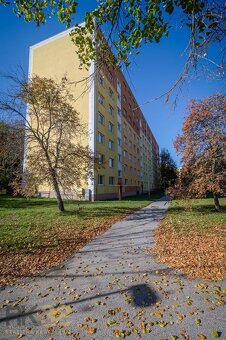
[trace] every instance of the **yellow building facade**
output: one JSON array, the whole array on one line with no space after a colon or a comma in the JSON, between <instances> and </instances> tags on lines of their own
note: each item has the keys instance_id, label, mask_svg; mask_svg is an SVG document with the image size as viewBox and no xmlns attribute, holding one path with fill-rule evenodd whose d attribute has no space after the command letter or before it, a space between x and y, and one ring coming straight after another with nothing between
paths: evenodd
<instances>
[{"instance_id":1,"label":"yellow building facade","mask_svg":"<svg viewBox=\"0 0 226 340\"><path fill-rule=\"evenodd\" d=\"M133 195L158 189L159 181L158 162L159 152L158 145L138 105L134 96L121 71L117 68L109 70L105 67L97 72L94 61L88 70L79 68L79 60L75 51L75 47L69 36L70 29L35 45L30 48L29 71L30 76L35 75L59 80L66 75L70 81L76 83L73 95L76 100L74 105L80 116L82 123L87 126L87 131L84 135L83 144L88 145L91 151L97 156L100 166L93 168L94 175L92 179L87 177L87 182L83 183L82 188L75 188L71 194L73 198L81 198L81 192L84 192L83 199L107 199ZM41 196L54 197L53 188L47 187L38 188Z\"/></svg>"}]
</instances>

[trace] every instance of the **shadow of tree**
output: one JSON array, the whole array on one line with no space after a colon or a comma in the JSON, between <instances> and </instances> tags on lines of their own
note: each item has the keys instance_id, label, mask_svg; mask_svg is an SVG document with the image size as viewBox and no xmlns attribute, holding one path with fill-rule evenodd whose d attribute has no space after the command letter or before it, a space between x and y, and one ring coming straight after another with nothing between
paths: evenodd
<instances>
[{"instance_id":1,"label":"shadow of tree","mask_svg":"<svg viewBox=\"0 0 226 340\"><path fill-rule=\"evenodd\" d=\"M132 304L137 307L147 307L154 304L158 301L158 297L152 288L146 284L138 284L140 285L131 286L128 290L131 295L132 300Z\"/></svg>"},{"instance_id":2,"label":"shadow of tree","mask_svg":"<svg viewBox=\"0 0 226 340\"><path fill-rule=\"evenodd\" d=\"M31 306L29 309L21 304L18 306L11 307L9 304L5 310L5 316L0 319L0 324L5 322L8 326L10 323L10 321L16 320L19 325L21 318L25 322L25 318L29 318L32 323L39 325L39 324L35 317L39 312L53 311L57 308L58 309L70 305L77 305L84 302L90 302L93 300L111 296L114 295L125 293L131 297L133 306L136 307L147 307L155 304L160 298L151 287L145 284L135 285L131 286L126 289L117 290L110 292L92 296L76 300L77 301L71 301L60 304L56 306L50 306L37 309L35 307L37 306Z\"/></svg>"},{"instance_id":3,"label":"shadow of tree","mask_svg":"<svg viewBox=\"0 0 226 340\"><path fill-rule=\"evenodd\" d=\"M168 210L170 212L177 213L186 212L190 214L194 213L197 214L197 213L204 214L213 214L213 212L216 212L214 205L203 204L201 205L197 205L185 206L187 205L181 206L170 206ZM221 213L225 213L226 211L226 206L223 206L222 205L220 213L219 211L218 214Z\"/></svg>"}]
</instances>

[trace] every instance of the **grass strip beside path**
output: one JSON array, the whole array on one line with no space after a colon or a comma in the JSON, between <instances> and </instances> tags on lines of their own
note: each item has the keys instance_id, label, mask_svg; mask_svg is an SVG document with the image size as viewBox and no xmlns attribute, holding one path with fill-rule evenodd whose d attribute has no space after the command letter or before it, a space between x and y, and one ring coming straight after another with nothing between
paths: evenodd
<instances>
[{"instance_id":1,"label":"grass strip beside path","mask_svg":"<svg viewBox=\"0 0 226 340\"><path fill-rule=\"evenodd\" d=\"M222 198L220 201L222 208L221 212L216 212L213 205L213 199L199 199L186 201L184 200L173 200L166 216L157 229L155 233L155 239L156 243L154 251L160 261L166 263L172 267L181 271L190 277L195 278L200 277L205 279L216 280L221 279L226 276L226 198Z\"/></svg>"},{"instance_id":2,"label":"grass strip beside path","mask_svg":"<svg viewBox=\"0 0 226 340\"><path fill-rule=\"evenodd\" d=\"M125 199L118 201L98 201L93 203L89 202L65 201L65 213L58 212L56 199L34 199L18 198L0 195L0 266L1 270L0 279L0 284L4 284L13 282L24 276L30 276L60 264L86 244L96 236L101 234L105 231L113 224L134 211L150 204L151 200L161 197L162 193L152 194L150 199L146 195Z\"/></svg>"}]
</instances>

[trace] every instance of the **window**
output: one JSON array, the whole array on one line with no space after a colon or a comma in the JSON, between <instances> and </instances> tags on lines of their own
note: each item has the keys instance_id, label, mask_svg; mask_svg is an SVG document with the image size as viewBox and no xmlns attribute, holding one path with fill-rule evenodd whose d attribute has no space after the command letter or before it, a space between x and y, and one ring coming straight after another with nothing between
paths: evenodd
<instances>
[{"instance_id":1,"label":"window","mask_svg":"<svg viewBox=\"0 0 226 340\"><path fill-rule=\"evenodd\" d=\"M118 121L117 126L118 131L121 131L121 125Z\"/></svg>"},{"instance_id":2,"label":"window","mask_svg":"<svg viewBox=\"0 0 226 340\"><path fill-rule=\"evenodd\" d=\"M104 123L104 116L100 113L98 111L98 122L103 125Z\"/></svg>"},{"instance_id":3,"label":"window","mask_svg":"<svg viewBox=\"0 0 226 340\"><path fill-rule=\"evenodd\" d=\"M120 164L122 159L121 154L118 154L118 161Z\"/></svg>"},{"instance_id":4,"label":"window","mask_svg":"<svg viewBox=\"0 0 226 340\"><path fill-rule=\"evenodd\" d=\"M109 120L108 126L108 130L111 132L113 132L113 125Z\"/></svg>"},{"instance_id":5,"label":"window","mask_svg":"<svg viewBox=\"0 0 226 340\"><path fill-rule=\"evenodd\" d=\"M118 177L122 177L122 171L120 170L118 170Z\"/></svg>"},{"instance_id":6,"label":"window","mask_svg":"<svg viewBox=\"0 0 226 340\"><path fill-rule=\"evenodd\" d=\"M110 150L111 149L112 151L113 147L113 143L114 144L112 140L109 139L108 145Z\"/></svg>"},{"instance_id":7,"label":"window","mask_svg":"<svg viewBox=\"0 0 226 340\"><path fill-rule=\"evenodd\" d=\"M98 142L102 144L104 143L104 135L99 132L98 133Z\"/></svg>"},{"instance_id":8,"label":"window","mask_svg":"<svg viewBox=\"0 0 226 340\"><path fill-rule=\"evenodd\" d=\"M121 140L122 139L118 138L118 146L121 146Z\"/></svg>"},{"instance_id":9,"label":"window","mask_svg":"<svg viewBox=\"0 0 226 340\"><path fill-rule=\"evenodd\" d=\"M117 97L119 102L121 102L121 97L119 93L118 92Z\"/></svg>"},{"instance_id":10,"label":"window","mask_svg":"<svg viewBox=\"0 0 226 340\"><path fill-rule=\"evenodd\" d=\"M124 136L124 143L127 144L127 138L128 137Z\"/></svg>"},{"instance_id":11,"label":"window","mask_svg":"<svg viewBox=\"0 0 226 340\"><path fill-rule=\"evenodd\" d=\"M114 185L114 177L113 176L109 176L109 185Z\"/></svg>"},{"instance_id":12,"label":"window","mask_svg":"<svg viewBox=\"0 0 226 340\"><path fill-rule=\"evenodd\" d=\"M124 183L126 184L124 185L128 185L128 179L125 179Z\"/></svg>"},{"instance_id":13,"label":"window","mask_svg":"<svg viewBox=\"0 0 226 340\"><path fill-rule=\"evenodd\" d=\"M102 154L98 154L98 162L99 164L103 164L104 162L104 155Z\"/></svg>"},{"instance_id":14,"label":"window","mask_svg":"<svg viewBox=\"0 0 226 340\"><path fill-rule=\"evenodd\" d=\"M104 176L102 175L98 175L98 185L103 185L104 183Z\"/></svg>"},{"instance_id":15,"label":"window","mask_svg":"<svg viewBox=\"0 0 226 340\"><path fill-rule=\"evenodd\" d=\"M118 106L117 108L117 111L119 116L121 116L121 110Z\"/></svg>"},{"instance_id":16,"label":"window","mask_svg":"<svg viewBox=\"0 0 226 340\"><path fill-rule=\"evenodd\" d=\"M126 125L125 121L123 127L124 125L124 129L128 128L127 127L127 123Z\"/></svg>"},{"instance_id":17,"label":"window","mask_svg":"<svg viewBox=\"0 0 226 340\"><path fill-rule=\"evenodd\" d=\"M109 95L112 99L113 95L113 92L111 88L109 86Z\"/></svg>"},{"instance_id":18,"label":"window","mask_svg":"<svg viewBox=\"0 0 226 340\"><path fill-rule=\"evenodd\" d=\"M128 165L124 164L124 172L127 172L127 166Z\"/></svg>"},{"instance_id":19,"label":"window","mask_svg":"<svg viewBox=\"0 0 226 340\"><path fill-rule=\"evenodd\" d=\"M131 117L129 116L128 120L131 125Z\"/></svg>"},{"instance_id":20,"label":"window","mask_svg":"<svg viewBox=\"0 0 226 340\"><path fill-rule=\"evenodd\" d=\"M113 115L113 107L110 105L109 104L109 109L108 110L111 115Z\"/></svg>"},{"instance_id":21,"label":"window","mask_svg":"<svg viewBox=\"0 0 226 340\"><path fill-rule=\"evenodd\" d=\"M129 146L130 150L132 147L132 143L133 142L129 141Z\"/></svg>"},{"instance_id":22,"label":"window","mask_svg":"<svg viewBox=\"0 0 226 340\"><path fill-rule=\"evenodd\" d=\"M113 76L111 72L109 70L108 75L108 77L111 82L113 81Z\"/></svg>"},{"instance_id":23,"label":"window","mask_svg":"<svg viewBox=\"0 0 226 340\"><path fill-rule=\"evenodd\" d=\"M98 97L98 102L103 105L104 103L104 98L99 92Z\"/></svg>"},{"instance_id":24,"label":"window","mask_svg":"<svg viewBox=\"0 0 226 340\"><path fill-rule=\"evenodd\" d=\"M125 149L123 153L125 158L127 157L127 151Z\"/></svg>"},{"instance_id":25,"label":"window","mask_svg":"<svg viewBox=\"0 0 226 340\"><path fill-rule=\"evenodd\" d=\"M102 86L104 86L104 80L103 76L100 75L99 78L99 84Z\"/></svg>"},{"instance_id":26,"label":"window","mask_svg":"<svg viewBox=\"0 0 226 340\"><path fill-rule=\"evenodd\" d=\"M132 160L132 154L129 154L129 160Z\"/></svg>"},{"instance_id":27,"label":"window","mask_svg":"<svg viewBox=\"0 0 226 340\"><path fill-rule=\"evenodd\" d=\"M109 167L112 168L113 168L114 164L114 159L113 158L109 158L109 162L107 163L109 163Z\"/></svg>"},{"instance_id":28,"label":"window","mask_svg":"<svg viewBox=\"0 0 226 340\"><path fill-rule=\"evenodd\" d=\"M127 112L124 108L123 113L123 114L126 118L127 115Z\"/></svg>"},{"instance_id":29,"label":"window","mask_svg":"<svg viewBox=\"0 0 226 340\"><path fill-rule=\"evenodd\" d=\"M123 102L126 102L126 98L123 94Z\"/></svg>"}]
</instances>

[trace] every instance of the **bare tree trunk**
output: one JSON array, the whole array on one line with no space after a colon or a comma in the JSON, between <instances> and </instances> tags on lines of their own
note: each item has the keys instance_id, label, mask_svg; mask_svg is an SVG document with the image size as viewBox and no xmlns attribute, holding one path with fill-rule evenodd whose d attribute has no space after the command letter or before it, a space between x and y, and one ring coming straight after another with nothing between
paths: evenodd
<instances>
[{"instance_id":1,"label":"bare tree trunk","mask_svg":"<svg viewBox=\"0 0 226 340\"><path fill-rule=\"evenodd\" d=\"M49 167L50 172L51 174L53 187L56 194L58 204L58 208L61 212L65 212L64 205L61 195L59 187L55 170L52 166L49 156L46 150L45 149L45 154Z\"/></svg>"},{"instance_id":2,"label":"bare tree trunk","mask_svg":"<svg viewBox=\"0 0 226 340\"><path fill-rule=\"evenodd\" d=\"M217 211L220 211L220 206L219 199L216 193L213 193L214 202L215 208Z\"/></svg>"},{"instance_id":3,"label":"bare tree trunk","mask_svg":"<svg viewBox=\"0 0 226 340\"><path fill-rule=\"evenodd\" d=\"M54 190L56 194L58 205L59 210L62 212L64 212L65 211L64 206L64 205L61 195L58 183L56 177L55 171L52 170L52 174L53 184Z\"/></svg>"},{"instance_id":4,"label":"bare tree trunk","mask_svg":"<svg viewBox=\"0 0 226 340\"><path fill-rule=\"evenodd\" d=\"M65 211L64 206L64 205L61 195L57 181L55 184L54 182L54 189L57 197L58 207L61 212L64 212Z\"/></svg>"}]
</instances>

